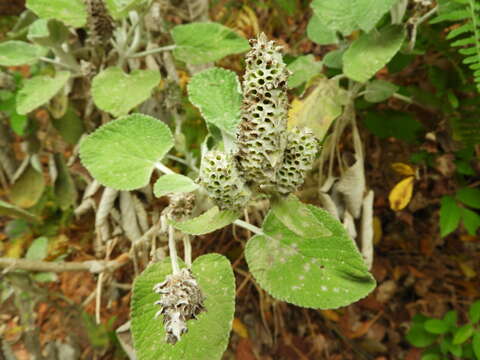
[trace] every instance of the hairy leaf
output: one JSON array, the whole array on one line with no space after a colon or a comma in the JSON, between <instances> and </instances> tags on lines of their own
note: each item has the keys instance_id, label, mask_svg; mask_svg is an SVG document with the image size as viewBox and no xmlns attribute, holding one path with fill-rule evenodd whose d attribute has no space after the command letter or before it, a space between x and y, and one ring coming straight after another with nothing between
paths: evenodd
<instances>
[{"instance_id":1,"label":"hairy leaf","mask_svg":"<svg viewBox=\"0 0 480 360\"><path fill-rule=\"evenodd\" d=\"M154 304L161 297L153 291L153 286L164 280L167 275L171 273L171 266L169 258L157 263L152 264L135 280L131 307L132 331L134 346L139 360L163 360L184 359L207 360L221 359L223 353L227 347L234 314L235 284L233 272L229 261L224 257L218 254L209 254L197 258L192 265L193 276L197 279L202 292L205 297L205 304L206 311L199 314L198 318L187 322L188 330L174 346L165 342L165 331L162 321L164 316L154 319L155 314L160 310L159 306Z\"/></svg>"},{"instance_id":2,"label":"hairy leaf","mask_svg":"<svg viewBox=\"0 0 480 360\"><path fill-rule=\"evenodd\" d=\"M231 71L219 68L210 68L195 75L189 82L188 87L189 101L198 107L202 115L206 121L231 134L235 134L236 127L240 120L240 112L242 100L240 83L236 74Z\"/></svg>"},{"instance_id":3,"label":"hairy leaf","mask_svg":"<svg viewBox=\"0 0 480 360\"><path fill-rule=\"evenodd\" d=\"M46 103L60 91L70 78L70 72L64 71L56 73L55 77L43 76L38 76L25 80L23 88L17 93L17 112L20 114L26 114Z\"/></svg>"},{"instance_id":4,"label":"hairy leaf","mask_svg":"<svg viewBox=\"0 0 480 360\"><path fill-rule=\"evenodd\" d=\"M379 31L375 31L361 36L353 42L343 56L344 72L348 77L359 82L366 82L388 63L399 50L403 42L405 36L405 32L401 26L392 25L384 28Z\"/></svg>"},{"instance_id":5,"label":"hairy leaf","mask_svg":"<svg viewBox=\"0 0 480 360\"><path fill-rule=\"evenodd\" d=\"M304 307L327 309L345 306L366 296L375 288L375 281L369 272L361 255L341 223L326 211L312 206L298 203L297 208L303 208L302 214L310 212L305 218L298 215L298 209L290 212L290 220L286 221L286 213L277 209L270 211L263 224L264 235L257 235L250 239L246 245L245 254L249 268L259 285L276 298ZM288 224L300 222L309 222L304 227L306 232L297 232L298 227ZM290 198L283 207L288 208L293 200ZM281 218L276 215L283 212ZM330 233L325 235L325 229Z\"/></svg>"},{"instance_id":6,"label":"hairy leaf","mask_svg":"<svg viewBox=\"0 0 480 360\"><path fill-rule=\"evenodd\" d=\"M83 164L88 169L95 179L104 185L119 190L131 190L143 187L148 184L156 162L160 161L173 146L173 137L169 128L162 121L146 115L134 114L110 122L102 126L82 140L80 147L80 156Z\"/></svg>"},{"instance_id":7,"label":"hairy leaf","mask_svg":"<svg viewBox=\"0 0 480 360\"><path fill-rule=\"evenodd\" d=\"M153 70L135 70L128 74L124 73L119 67L110 67L95 76L92 82L92 96L95 103L100 109L109 112L115 116L126 115L129 111L149 98L154 87L156 87L160 81L160 72Z\"/></svg>"},{"instance_id":8,"label":"hairy leaf","mask_svg":"<svg viewBox=\"0 0 480 360\"><path fill-rule=\"evenodd\" d=\"M32 64L36 62L39 58L43 56L47 53L47 49L21 41L12 40L0 43L0 65L5 66L15 66L27 64Z\"/></svg>"},{"instance_id":9,"label":"hairy leaf","mask_svg":"<svg viewBox=\"0 0 480 360\"><path fill-rule=\"evenodd\" d=\"M230 224L238 218L239 214L233 211L228 210L220 211L218 207L215 206L196 218L179 222L171 221L172 226L190 235L201 235L209 233L222 228Z\"/></svg>"},{"instance_id":10,"label":"hairy leaf","mask_svg":"<svg viewBox=\"0 0 480 360\"><path fill-rule=\"evenodd\" d=\"M335 31L330 29L325 25L323 23L318 15L314 13L311 18L308 24L307 29L307 35L309 39L320 45L324 45L338 43L338 38Z\"/></svg>"},{"instance_id":11,"label":"hairy leaf","mask_svg":"<svg viewBox=\"0 0 480 360\"><path fill-rule=\"evenodd\" d=\"M156 182L154 186L154 193L156 197L161 197L166 195L170 193L176 193L191 192L197 189L199 186L191 179L189 177L178 174L167 174L160 177Z\"/></svg>"},{"instance_id":12,"label":"hairy leaf","mask_svg":"<svg viewBox=\"0 0 480 360\"><path fill-rule=\"evenodd\" d=\"M86 24L87 16L84 2L81 0L27 0L26 6L41 18L45 18L47 19L54 18L74 27L81 27Z\"/></svg>"},{"instance_id":13,"label":"hairy leaf","mask_svg":"<svg viewBox=\"0 0 480 360\"><path fill-rule=\"evenodd\" d=\"M292 72L288 80L288 87L293 88L297 87L308 81L313 77L321 73L323 65L321 61L315 61L314 55L308 55L304 56L300 56L287 66L287 69Z\"/></svg>"},{"instance_id":14,"label":"hairy leaf","mask_svg":"<svg viewBox=\"0 0 480 360\"><path fill-rule=\"evenodd\" d=\"M191 64L200 64L217 61L228 55L244 52L249 50L249 46L248 41L229 28L217 23L209 22L195 23L175 26L172 31L172 36L177 46L174 51L174 56L178 59Z\"/></svg>"}]
</instances>

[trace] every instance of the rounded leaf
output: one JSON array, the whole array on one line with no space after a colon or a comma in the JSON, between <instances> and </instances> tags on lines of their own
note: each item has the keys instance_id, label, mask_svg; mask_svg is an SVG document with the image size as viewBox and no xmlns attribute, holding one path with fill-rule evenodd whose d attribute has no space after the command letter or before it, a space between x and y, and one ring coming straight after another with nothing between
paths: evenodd
<instances>
[{"instance_id":1,"label":"rounded leaf","mask_svg":"<svg viewBox=\"0 0 480 360\"><path fill-rule=\"evenodd\" d=\"M239 35L231 29L218 23L210 22L200 22L176 26L172 30L172 36L176 45L174 55L177 59L190 64L202 64L219 60L228 55L248 51L250 47L247 40Z\"/></svg>"},{"instance_id":2,"label":"rounded leaf","mask_svg":"<svg viewBox=\"0 0 480 360\"><path fill-rule=\"evenodd\" d=\"M191 192L195 190L199 187L193 180L185 176L178 174L167 174L160 177L156 182L154 186L154 193L156 197L161 197L171 193L176 193Z\"/></svg>"},{"instance_id":3,"label":"rounded leaf","mask_svg":"<svg viewBox=\"0 0 480 360\"><path fill-rule=\"evenodd\" d=\"M35 63L39 58L43 56L47 53L46 49L39 46L33 45L26 42L13 40L0 43L0 65L5 66L15 66Z\"/></svg>"},{"instance_id":4,"label":"rounded leaf","mask_svg":"<svg viewBox=\"0 0 480 360\"><path fill-rule=\"evenodd\" d=\"M86 24L87 16L85 5L82 0L27 0L26 6L41 18L49 19L52 18L57 19L68 25L75 27L81 27Z\"/></svg>"},{"instance_id":5,"label":"rounded leaf","mask_svg":"<svg viewBox=\"0 0 480 360\"><path fill-rule=\"evenodd\" d=\"M161 309L153 303L161 298L153 290L154 285L164 280L167 275L171 273L171 266L169 258L157 263L152 264L135 280L131 307L132 331L134 346L139 360L211 360L220 359L227 346L234 313L235 283L233 272L229 260L218 254L209 254L197 258L192 265L192 271L205 298L205 304L206 311L199 314L198 318L187 322L188 330L174 346L165 342L165 331L163 325L163 315L155 320L154 315Z\"/></svg>"},{"instance_id":6,"label":"rounded leaf","mask_svg":"<svg viewBox=\"0 0 480 360\"><path fill-rule=\"evenodd\" d=\"M305 205L301 216L298 215L298 208L290 212L291 222L284 211L273 210L267 216L263 225L264 235L256 235L247 242L245 256L250 270L259 285L276 298L304 307L330 309L348 305L368 295L376 286L375 280L368 271L364 261L355 245L340 222L326 211L309 205ZM310 212L310 216L304 216L305 210ZM310 222L302 226L301 221Z\"/></svg>"},{"instance_id":7,"label":"rounded leaf","mask_svg":"<svg viewBox=\"0 0 480 360\"><path fill-rule=\"evenodd\" d=\"M133 70L130 74L124 73L119 67L110 67L95 76L92 82L92 96L95 103L99 108L112 114L115 116L126 115L129 111L149 98L154 87L157 86L161 78L159 72L154 70Z\"/></svg>"},{"instance_id":8,"label":"rounded leaf","mask_svg":"<svg viewBox=\"0 0 480 360\"><path fill-rule=\"evenodd\" d=\"M171 221L172 226L180 230L185 233L192 235L201 235L209 233L222 228L230 224L238 218L239 214L235 211L227 210L219 211L219 209L216 205L201 215L195 218L179 222Z\"/></svg>"},{"instance_id":9,"label":"rounded leaf","mask_svg":"<svg viewBox=\"0 0 480 360\"><path fill-rule=\"evenodd\" d=\"M433 334L443 334L449 331L450 326L448 322L440 319L428 319L424 324L424 329Z\"/></svg>"},{"instance_id":10,"label":"rounded leaf","mask_svg":"<svg viewBox=\"0 0 480 360\"><path fill-rule=\"evenodd\" d=\"M55 77L45 76L38 76L25 80L23 88L17 93L16 104L18 114L26 114L46 103L60 91L70 78L70 72L64 71L56 73Z\"/></svg>"},{"instance_id":11,"label":"rounded leaf","mask_svg":"<svg viewBox=\"0 0 480 360\"><path fill-rule=\"evenodd\" d=\"M133 190L147 185L149 181L156 162L160 161L173 146L173 137L168 126L161 121L150 116L139 114L133 114L110 122L100 127L94 132L82 140L80 147L80 155L82 162L96 180L105 186L120 190Z\"/></svg>"},{"instance_id":12,"label":"rounded leaf","mask_svg":"<svg viewBox=\"0 0 480 360\"><path fill-rule=\"evenodd\" d=\"M242 100L240 83L236 74L231 71L219 68L210 68L195 75L190 81L188 85L188 93L190 102L200 109L202 115L206 121L229 133L234 134L237 126L240 120L240 111Z\"/></svg>"}]
</instances>

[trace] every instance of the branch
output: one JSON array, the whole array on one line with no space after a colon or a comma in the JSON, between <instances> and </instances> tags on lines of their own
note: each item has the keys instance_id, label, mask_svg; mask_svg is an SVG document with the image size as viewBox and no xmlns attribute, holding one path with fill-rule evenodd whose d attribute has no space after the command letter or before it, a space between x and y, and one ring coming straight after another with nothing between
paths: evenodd
<instances>
[{"instance_id":1,"label":"branch","mask_svg":"<svg viewBox=\"0 0 480 360\"><path fill-rule=\"evenodd\" d=\"M121 255L114 260L109 261L97 260L92 260L81 262L53 262L33 260L9 258L0 258L0 268L6 268L7 271L14 270L24 270L38 272L63 272L84 271L88 271L92 273L100 273L104 271L113 271L128 263L130 259L129 255L125 253Z\"/></svg>"}]
</instances>

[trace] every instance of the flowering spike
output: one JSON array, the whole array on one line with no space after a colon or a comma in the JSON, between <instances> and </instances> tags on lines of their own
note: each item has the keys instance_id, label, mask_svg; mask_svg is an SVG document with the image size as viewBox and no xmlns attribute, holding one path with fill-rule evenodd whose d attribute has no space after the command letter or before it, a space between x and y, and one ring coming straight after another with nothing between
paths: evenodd
<instances>
[{"instance_id":1,"label":"flowering spike","mask_svg":"<svg viewBox=\"0 0 480 360\"><path fill-rule=\"evenodd\" d=\"M276 174L283 161L283 155L286 142L285 133L286 129L288 105L287 90L287 81L289 73L284 63L279 48L273 41L269 41L263 32L257 39L250 40L252 48L246 57L246 70L243 81L243 99L242 118L237 131L237 140L238 150L236 157L242 174L246 180L259 186L264 190L268 190L274 187Z\"/></svg>"}]
</instances>

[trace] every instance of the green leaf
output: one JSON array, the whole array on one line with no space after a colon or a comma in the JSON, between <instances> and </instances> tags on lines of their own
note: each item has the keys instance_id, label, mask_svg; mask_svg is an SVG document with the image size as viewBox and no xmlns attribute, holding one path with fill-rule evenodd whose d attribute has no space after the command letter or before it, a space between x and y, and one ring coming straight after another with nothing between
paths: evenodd
<instances>
[{"instance_id":1,"label":"green leaf","mask_svg":"<svg viewBox=\"0 0 480 360\"><path fill-rule=\"evenodd\" d=\"M335 31L331 30L325 25L323 23L318 15L313 14L308 24L307 29L307 35L309 39L316 43L320 45L325 45L338 43L338 38Z\"/></svg>"},{"instance_id":2,"label":"green leaf","mask_svg":"<svg viewBox=\"0 0 480 360\"><path fill-rule=\"evenodd\" d=\"M480 331L477 330L474 334L473 337L472 343L474 352L477 359L480 359Z\"/></svg>"},{"instance_id":3,"label":"green leaf","mask_svg":"<svg viewBox=\"0 0 480 360\"><path fill-rule=\"evenodd\" d=\"M80 155L82 162L96 180L106 186L121 190L131 190L143 187L148 184L156 162L160 161L173 146L173 137L169 128L162 121L146 115L138 114L133 114L110 122L102 126L81 141L80 148Z\"/></svg>"},{"instance_id":4,"label":"green leaf","mask_svg":"<svg viewBox=\"0 0 480 360\"><path fill-rule=\"evenodd\" d=\"M129 111L149 98L153 89L158 85L161 79L159 72L154 70L135 70L128 74L124 73L119 67L109 67L94 77L92 83L92 96L95 103L99 108L112 114L117 117L121 115L126 115Z\"/></svg>"},{"instance_id":5,"label":"green leaf","mask_svg":"<svg viewBox=\"0 0 480 360\"><path fill-rule=\"evenodd\" d=\"M313 77L321 73L323 65L321 61L315 61L315 57L312 55L308 55L304 56L301 56L297 58L286 67L292 73L288 79L288 87L291 89L299 86L308 81Z\"/></svg>"},{"instance_id":6,"label":"green leaf","mask_svg":"<svg viewBox=\"0 0 480 360\"><path fill-rule=\"evenodd\" d=\"M343 55L346 50L347 49L336 49L331 51L330 51L326 54L322 60L323 60L324 65L330 68L335 69L342 69L343 67Z\"/></svg>"},{"instance_id":7,"label":"green leaf","mask_svg":"<svg viewBox=\"0 0 480 360\"><path fill-rule=\"evenodd\" d=\"M259 285L275 298L304 307L330 309L348 305L368 295L375 287L375 280L368 271L364 261L352 239L348 235L342 224L326 211L310 205L304 205L299 202L291 211L288 220L287 207L294 205L291 197L282 205L276 204L266 217L263 226L264 235L256 235L249 240L245 249L245 256L250 270ZM305 222L305 230L298 229L301 222ZM295 216L300 209L302 216ZM329 235L323 235L327 230Z\"/></svg>"},{"instance_id":8,"label":"green leaf","mask_svg":"<svg viewBox=\"0 0 480 360\"><path fill-rule=\"evenodd\" d=\"M34 63L38 61L40 57L46 55L47 49L21 41L12 40L0 43L0 66L15 66L27 64L29 65Z\"/></svg>"},{"instance_id":9,"label":"green leaf","mask_svg":"<svg viewBox=\"0 0 480 360\"><path fill-rule=\"evenodd\" d=\"M0 215L5 216L10 216L16 218L21 218L26 220L30 222L38 222L38 218L33 214L21 208L9 203L0 200Z\"/></svg>"},{"instance_id":10,"label":"green leaf","mask_svg":"<svg viewBox=\"0 0 480 360\"><path fill-rule=\"evenodd\" d=\"M448 332L449 328L450 328L449 323L443 320L439 319L428 319L424 324L424 329L433 334L443 334L447 332Z\"/></svg>"},{"instance_id":11,"label":"green leaf","mask_svg":"<svg viewBox=\"0 0 480 360\"><path fill-rule=\"evenodd\" d=\"M473 236L476 235L477 230L480 226L480 215L475 212L465 208L461 208L461 215L463 223L469 234Z\"/></svg>"},{"instance_id":12,"label":"green leaf","mask_svg":"<svg viewBox=\"0 0 480 360\"><path fill-rule=\"evenodd\" d=\"M381 102L391 97L394 93L398 91L399 87L387 81L381 80L375 80L368 82L365 91L365 100L374 103Z\"/></svg>"},{"instance_id":13,"label":"green leaf","mask_svg":"<svg viewBox=\"0 0 480 360\"><path fill-rule=\"evenodd\" d=\"M437 354L425 354L427 355L422 355L421 359L419 360L441 360L441 356Z\"/></svg>"},{"instance_id":14,"label":"green leaf","mask_svg":"<svg viewBox=\"0 0 480 360\"><path fill-rule=\"evenodd\" d=\"M195 218L180 222L170 221L173 227L191 235L201 235L209 233L222 228L230 224L238 218L239 214L233 211L228 210L220 211L218 207L215 206L210 209L201 215Z\"/></svg>"},{"instance_id":15,"label":"green leaf","mask_svg":"<svg viewBox=\"0 0 480 360\"><path fill-rule=\"evenodd\" d=\"M137 277L134 284L131 311L133 343L139 360L169 360L178 359L213 360L220 359L228 344L234 313L235 287L235 281L231 265L226 258L218 254L209 254L197 258L192 264L192 272L197 280L205 298L205 304L206 311L199 314L198 318L187 322L188 330L175 345L167 344L165 340L165 333L162 316L154 320L155 314L160 310L159 306L153 304L161 298L153 290L154 285L164 280L167 275L171 273L171 266L169 258L157 263L150 264L141 275Z\"/></svg>"},{"instance_id":16,"label":"green leaf","mask_svg":"<svg viewBox=\"0 0 480 360\"><path fill-rule=\"evenodd\" d=\"M69 144L74 145L78 142L85 130L83 122L76 112L72 107L69 107L66 112L64 116L58 119L52 118L51 120L53 125L57 130L65 141Z\"/></svg>"},{"instance_id":17,"label":"green leaf","mask_svg":"<svg viewBox=\"0 0 480 360\"><path fill-rule=\"evenodd\" d=\"M12 129L17 135L22 136L24 135L26 128L28 124L28 117L25 115L21 115L17 113L15 112L10 114L10 125Z\"/></svg>"},{"instance_id":18,"label":"green leaf","mask_svg":"<svg viewBox=\"0 0 480 360\"><path fill-rule=\"evenodd\" d=\"M456 203L455 199L449 196L444 196L441 201L440 216L440 233L443 238L452 232L458 227L460 220L461 210Z\"/></svg>"},{"instance_id":19,"label":"green leaf","mask_svg":"<svg viewBox=\"0 0 480 360\"><path fill-rule=\"evenodd\" d=\"M119 20L127 16L129 12L137 7L147 3L147 0L105 0L106 5L109 12L114 19Z\"/></svg>"},{"instance_id":20,"label":"green leaf","mask_svg":"<svg viewBox=\"0 0 480 360\"><path fill-rule=\"evenodd\" d=\"M378 22L390 9L398 0L354 0L352 7L356 22L363 31L368 32L373 29Z\"/></svg>"},{"instance_id":21,"label":"green leaf","mask_svg":"<svg viewBox=\"0 0 480 360\"><path fill-rule=\"evenodd\" d=\"M390 111L388 112L380 112L368 111L363 121L366 127L375 135L381 138L395 137L396 138L410 143L414 143L418 142L419 135L422 131L424 129L421 123L416 120L413 116L409 114Z\"/></svg>"},{"instance_id":22,"label":"green leaf","mask_svg":"<svg viewBox=\"0 0 480 360\"><path fill-rule=\"evenodd\" d=\"M480 300L477 300L470 306L469 311L469 320L474 324L480 321Z\"/></svg>"},{"instance_id":23,"label":"green leaf","mask_svg":"<svg viewBox=\"0 0 480 360\"><path fill-rule=\"evenodd\" d=\"M249 46L248 41L229 28L217 23L209 22L195 23L175 26L172 30L172 36L174 41L177 46L174 51L174 55L177 59L190 64L202 64L219 60L228 55L244 52L249 50Z\"/></svg>"},{"instance_id":24,"label":"green leaf","mask_svg":"<svg viewBox=\"0 0 480 360\"><path fill-rule=\"evenodd\" d=\"M456 345L462 344L470 338L473 334L474 329L472 325L470 323L459 328L455 333L453 339L453 344Z\"/></svg>"},{"instance_id":25,"label":"green leaf","mask_svg":"<svg viewBox=\"0 0 480 360\"><path fill-rule=\"evenodd\" d=\"M199 187L193 180L188 177L178 174L167 174L160 177L156 182L154 186L154 193L156 197L161 197L171 193L179 193L190 192L194 191Z\"/></svg>"},{"instance_id":26,"label":"green leaf","mask_svg":"<svg viewBox=\"0 0 480 360\"><path fill-rule=\"evenodd\" d=\"M84 2L81 0L27 0L26 6L41 18L49 19L52 18L57 19L68 25L75 27L82 27L86 24L87 14Z\"/></svg>"},{"instance_id":27,"label":"green leaf","mask_svg":"<svg viewBox=\"0 0 480 360\"><path fill-rule=\"evenodd\" d=\"M199 108L202 115L206 121L231 134L235 134L236 128L240 120L240 114L242 99L240 83L236 74L231 71L219 68L210 68L199 73L192 77L188 85L188 93L190 102Z\"/></svg>"},{"instance_id":28,"label":"green leaf","mask_svg":"<svg viewBox=\"0 0 480 360\"><path fill-rule=\"evenodd\" d=\"M63 154L57 152L54 156L54 160L55 166L57 170L57 176L53 185L54 189L55 200L59 205L61 209L67 209L75 205L76 200L77 196L77 191L73 180L64 158Z\"/></svg>"},{"instance_id":29,"label":"green leaf","mask_svg":"<svg viewBox=\"0 0 480 360\"><path fill-rule=\"evenodd\" d=\"M462 188L457 192L456 197L456 198L464 204L468 206L472 207L476 209L480 209L480 189L472 188Z\"/></svg>"},{"instance_id":30,"label":"green leaf","mask_svg":"<svg viewBox=\"0 0 480 360\"><path fill-rule=\"evenodd\" d=\"M17 94L17 112L20 114L26 114L46 103L60 91L70 78L70 72L64 71L56 73L55 77L43 76L36 76L25 81L23 87Z\"/></svg>"},{"instance_id":31,"label":"green leaf","mask_svg":"<svg viewBox=\"0 0 480 360\"><path fill-rule=\"evenodd\" d=\"M39 45L47 47L52 47L57 46L61 44L67 40L69 35L69 31L67 27L61 22L54 19L37 19L34 23L29 26L27 38L31 41Z\"/></svg>"},{"instance_id":32,"label":"green leaf","mask_svg":"<svg viewBox=\"0 0 480 360\"><path fill-rule=\"evenodd\" d=\"M311 6L315 14L324 26L332 31L338 31L346 36L351 34L358 26L356 23L356 16L353 9L353 1L351 0L334 1L330 0L313 0Z\"/></svg>"},{"instance_id":33,"label":"green leaf","mask_svg":"<svg viewBox=\"0 0 480 360\"><path fill-rule=\"evenodd\" d=\"M388 63L399 50L405 37L405 33L402 26L396 25L391 25L381 29L380 31L373 31L370 33L362 35L352 43L343 56L344 72L349 78L359 82L366 82Z\"/></svg>"},{"instance_id":34,"label":"green leaf","mask_svg":"<svg viewBox=\"0 0 480 360\"><path fill-rule=\"evenodd\" d=\"M42 195L46 185L44 177L40 169L36 169L32 164L28 164L26 168L13 185L10 190L10 199L14 205L24 208L28 208L35 205Z\"/></svg>"},{"instance_id":35,"label":"green leaf","mask_svg":"<svg viewBox=\"0 0 480 360\"><path fill-rule=\"evenodd\" d=\"M419 348L426 347L432 344L436 339L436 335L427 332L421 324L413 324L406 336L407 341L414 346Z\"/></svg>"},{"instance_id":36,"label":"green leaf","mask_svg":"<svg viewBox=\"0 0 480 360\"><path fill-rule=\"evenodd\" d=\"M456 328L457 326L457 315L456 311L452 310L446 313L443 319L444 321L448 323L450 328Z\"/></svg>"},{"instance_id":37,"label":"green leaf","mask_svg":"<svg viewBox=\"0 0 480 360\"><path fill-rule=\"evenodd\" d=\"M26 253L25 258L29 260L41 260L45 259L48 253L48 238L44 236L37 238L32 242Z\"/></svg>"}]
</instances>

